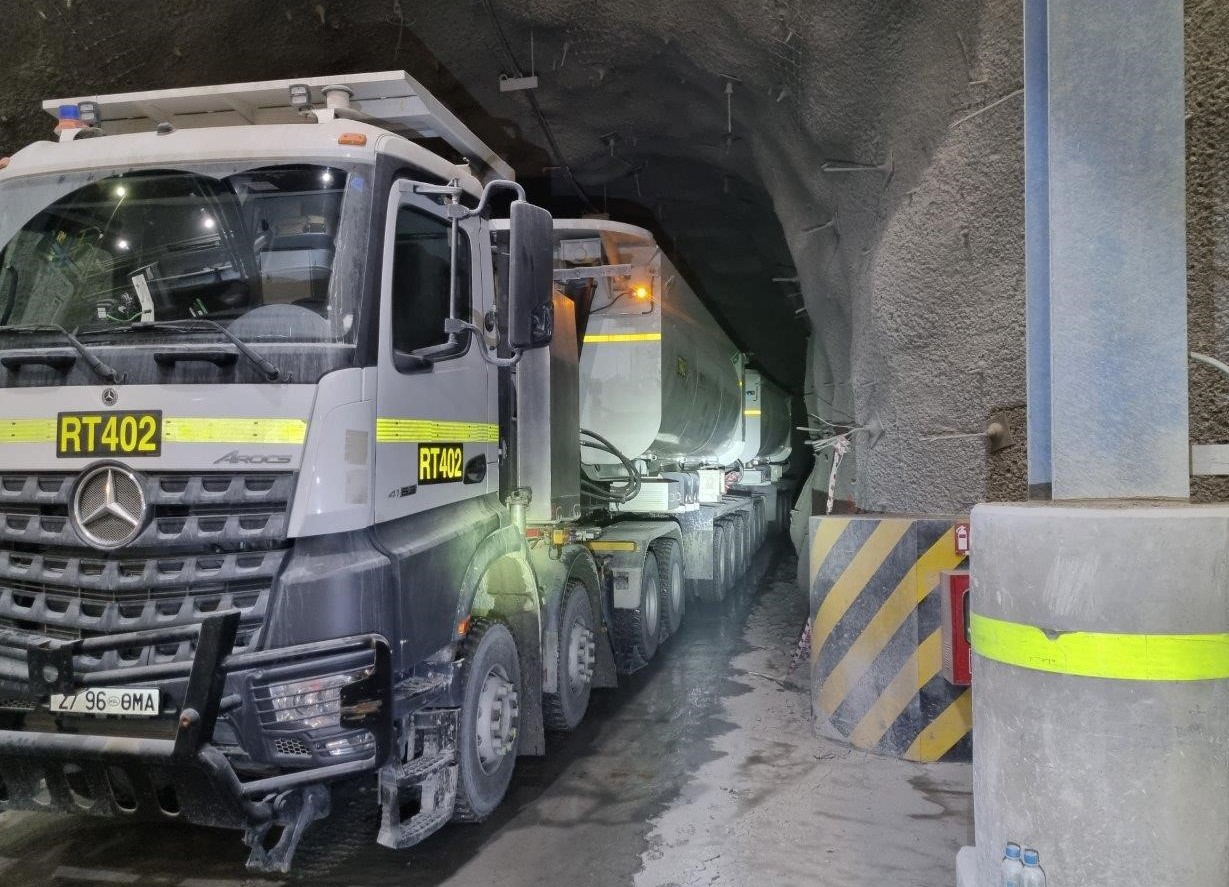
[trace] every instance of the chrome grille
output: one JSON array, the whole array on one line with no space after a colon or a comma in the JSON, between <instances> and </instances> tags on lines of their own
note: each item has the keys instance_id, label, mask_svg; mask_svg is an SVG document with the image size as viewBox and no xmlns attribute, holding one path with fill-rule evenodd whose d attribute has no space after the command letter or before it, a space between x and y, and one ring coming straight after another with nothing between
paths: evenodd
<instances>
[{"instance_id":1,"label":"chrome grille","mask_svg":"<svg viewBox=\"0 0 1229 887\"><path fill-rule=\"evenodd\" d=\"M130 544L110 552L91 547L79 538L66 514L76 474L0 475L0 630L12 629L35 636L74 639L197 623L210 613L235 608L242 614L236 652L255 648L267 609L272 585L288 554L285 529L295 475L226 473L205 475L157 474L146 476L144 494L154 518ZM98 657L78 657L77 668L90 671L185 660L192 656L192 643L185 641L138 649L112 651ZM0 646L0 660L22 658L20 652Z\"/></svg>"}]
</instances>

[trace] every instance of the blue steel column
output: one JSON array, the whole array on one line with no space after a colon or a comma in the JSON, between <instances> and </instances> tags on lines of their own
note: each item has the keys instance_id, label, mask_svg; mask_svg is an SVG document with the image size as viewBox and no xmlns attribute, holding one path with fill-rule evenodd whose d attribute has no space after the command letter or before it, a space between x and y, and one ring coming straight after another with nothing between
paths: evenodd
<instances>
[{"instance_id":1,"label":"blue steel column","mask_svg":"<svg viewBox=\"0 0 1229 887\"><path fill-rule=\"evenodd\" d=\"M1188 497L1189 491L1185 261L1183 38L1183 0L1025 0L1026 234L1030 485L1051 484L1054 499Z\"/></svg>"}]
</instances>

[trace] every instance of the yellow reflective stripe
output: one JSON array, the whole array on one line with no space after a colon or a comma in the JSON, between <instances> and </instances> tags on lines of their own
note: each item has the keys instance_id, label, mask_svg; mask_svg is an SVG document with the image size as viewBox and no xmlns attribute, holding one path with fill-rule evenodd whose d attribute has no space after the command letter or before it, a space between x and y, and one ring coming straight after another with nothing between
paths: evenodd
<instances>
[{"instance_id":1,"label":"yellow reflective stripe","mask_svg":"<svg viewBox=\"0 0 1229 887\"><path fill-rule=\"evenodd\" d=\"M744 416L757 416L757 417L761 415L761 409L744 409Z\"/></svg>"},{"instance_id":2,"label":"yellow reflective stripe","mask_svg":"<svg viewBox=\"0 0 1229 887\"><path fill-rule=\"evenodd\" d=\"M1189 634L1124 634L1074 631L1048 634L1038 627L972 614L970 624L973 649L982 657L1014 666L1053 673L1124 680L1169 681L1217 680L1229 678L1229 633Z\"/></svg>"},{"instance_id":3,"label":"yellow reflective stripe","mask_svg":"<svg viewBox=\"0 0 1229 887\"><path fill-rule=\"evenodd\" d=\"M302 444L306 439L307 423L300 419L240 418L221 417L212 418L168 417L163 419L163 440L170 443L273 444ZM16 419L0 420L0 443L54 443L56 431L56 418L42 419Z\"/></svg>"},{"instance_id":4,"label":"yellow reflective stripe","mask_svg":"<svg viewBox=\"0 0 1229 887\"><path fill-rule=\"evenodd\" d=\"M56 420L52 418L42 418L38 419L10 419L0 420L0 443L54 443L56 432Z\"/></svg>"},{"instance_id":5,"label":"yellow reflective stripe","mask_svg":"<svg viewBox=\"0 0 1229 887\"><path fill-rule=\"evenodd\" d=\"M438 442L467 443L499 443L498 424L424 419L380 417L376 420L376 438L379 443Z\"/></svg>"},{"instance_id":6,"label":"yellow reflective stripe","mask_svg":"<svg viewBox=\"0 0 1229 887\"><path fill-rule=\"evenodd\" d=\"M605 540L595 540L584 543L591 551L600 552L612 552L616 551L631 552L637 550L637 544L633 541Z\"/></svg>"},{"instance_id":7,"label":"yellow reflective stripe","mask_svg":"<svg viewBox=\"0 0 1229 887\"><path fill-rule=\"evenodd\" d=\"M163 441L169 443L262 444L303 444L306 438L307 424L303 419L246 417L242 418L228 417L195 418L183 417L166 417L163 421Z\"/></svg>"},{"instance_id":8,"label":"yellow reflective stripe","mask_svg":"<svg viewBox=\"0 0 1229 887\"><path fill-rule=\"evenodd\" d=\"M661 332L656 333L628 333L606 334L586 334L583 340L585 344L609 343L638 342L661 341Z\"/></svg>"}]
</instances>

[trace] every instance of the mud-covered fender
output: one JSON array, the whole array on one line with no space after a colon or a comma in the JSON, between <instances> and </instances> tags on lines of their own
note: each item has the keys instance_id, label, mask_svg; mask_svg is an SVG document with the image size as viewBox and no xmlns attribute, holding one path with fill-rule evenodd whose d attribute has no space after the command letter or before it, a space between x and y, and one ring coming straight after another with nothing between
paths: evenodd
<instances>
[{"instance_id":1,"label":"mud-covered fender","mask_svg":"<svg viewBox=\"0 0 1229 887\"><path fill-rule=\"evenodd\" d=\"M529 550L530 562L537 576L543 604L543 690L549 694L558 690L558 660L554 652L558 649L561 612L565 590L569 582L576 580L583 582L589 594L591 609L598 624L595 629L597 643L593 687L616 687L617 679L609 625L609 608L599 568L592 554L585 546L572 544L556 548L543 544Z\"/></svg>"},{"instance_id":2,"label":"mud-covered fender","mask_svg":"<svg viewBox=\"0 0 1229 887\"><path fill-rule=\"evenodd\" d=\"M539 755L545 753L545 732L542 710L542 651L541 592L521 533L513 526L506 526L494 532L479 544L463 577L458 599L456 639L460 641L467 617L498 620L508 626L516 643L521 669L519 730L520 734L519 755Z\"/></svg>"},{"instance_id":3,"label":"mud-covered fender","mask_svg":"<svg viewBox=\"0 0 1229 887\"><path fill-rule=\"evenodd\" d=\"M461 637L460 628L465 618L474 612L474 603L483 579L492 565L501 558L518 555L524 559L526 549L522 535L515 526L504 526L492 533L479 543L463 576L461 586L459 590L456 617L454 621L455 640L459 641Z\"/></svg>"}]
</instances>

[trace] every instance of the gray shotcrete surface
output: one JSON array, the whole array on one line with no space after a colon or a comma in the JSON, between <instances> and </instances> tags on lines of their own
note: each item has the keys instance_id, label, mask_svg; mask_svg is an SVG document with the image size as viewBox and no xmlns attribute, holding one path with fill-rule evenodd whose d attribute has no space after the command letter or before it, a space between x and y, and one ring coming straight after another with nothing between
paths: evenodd
<instances>
[{"instance_id":1,"label":"gray shotcrete surface","mask_svg":"<svg viewBox=\"0 0 1229 887\"><path fill-rule=\"evenodd\" d=\"M616 691L596 693L589 716L577 733L553 740L547 758L521 760L506 802L486 824L449 827L410 851L394 852L375 846L311 884L357 887L500 884L516 887L679 887L747 884L938 887L953 882L955 850L971 841L971 776L968 765L922 765L865 754L815 738L810 729L806 663L789 672L795 639L808 607L794 583L794 560L786 545L760 554L760 582L748 582L722 609L690 609L682 632L666 645L653 663ZM173 825L141 825L39 814L0 813L0 884L13 885L108 883L176 887L234 887L278 882L245 875L239 833Z\"/></svg>"}]
</instances>

